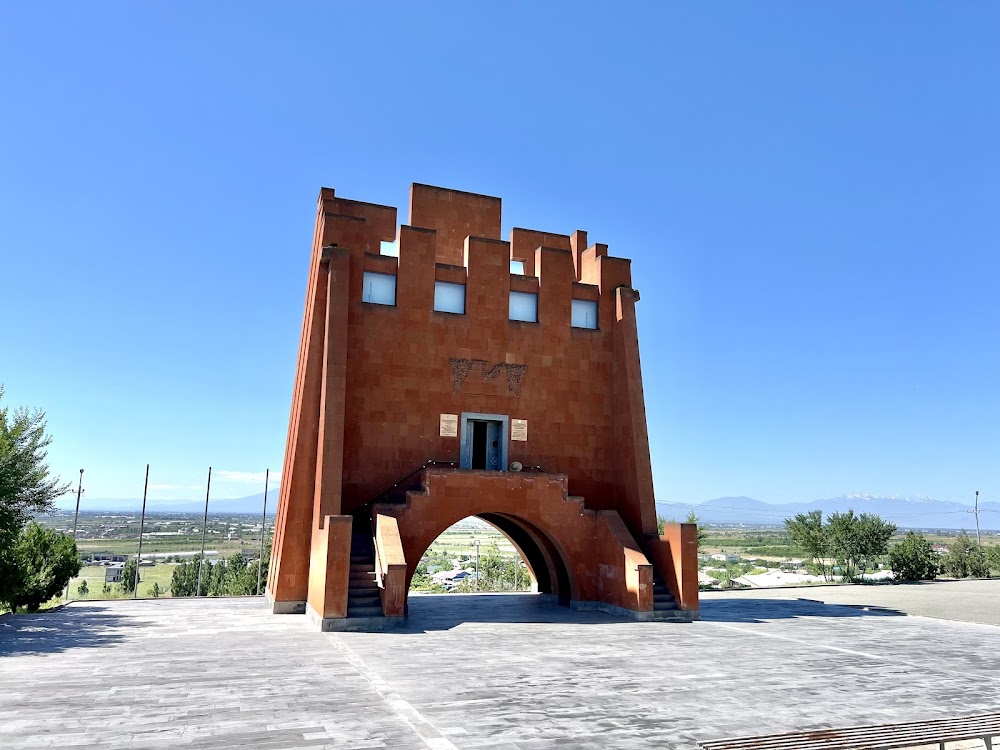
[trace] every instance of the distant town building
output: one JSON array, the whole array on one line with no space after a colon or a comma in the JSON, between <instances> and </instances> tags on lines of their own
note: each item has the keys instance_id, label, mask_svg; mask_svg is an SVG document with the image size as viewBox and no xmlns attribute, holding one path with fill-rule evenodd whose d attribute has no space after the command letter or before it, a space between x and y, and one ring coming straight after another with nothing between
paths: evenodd
<instances>
[{"instance_id":1,"label":"distant town building","mask_svg":"<svg viewBox=\"0 0 1000 750\"><path fill-rule=\"evenodd\" d=\"M105 572L105 583L120 583L123 575L124 565L119 563L116 563L108 566Z\"/></svg>"},{"instance_id":2,"label":"distant town building","mask_svg":"<svg viewBox=\"0 0 1000 750\"><path fill-rule=\"evenodd\" d=\"M722 552L711 555L711 560L731 563L738 562L742 559L739 554L728 552Z\"/></svg>"},{"instance_id":3,"label":"distant town building","mask_svg":"<svg viewBox=\"0 0 1000 750\"><path fill-rule=\"evenodd\" d=\"M436 573L431 576L432 580L448 588L452 588L467 579L476 577L472 570L454 569L447 571L441 571Z\"/></svg>"},{"instance_id":4,"label":"distant town building","mask_svg":"<svg viewBox=\"0 0 1000 750\"><path fill-rule=\"evenodd\" d=\"M127 561L127 555L121 554L110 554L101 553L92 555L92 561L96 563L123 563Z\"/></svg>"}]
</instances>

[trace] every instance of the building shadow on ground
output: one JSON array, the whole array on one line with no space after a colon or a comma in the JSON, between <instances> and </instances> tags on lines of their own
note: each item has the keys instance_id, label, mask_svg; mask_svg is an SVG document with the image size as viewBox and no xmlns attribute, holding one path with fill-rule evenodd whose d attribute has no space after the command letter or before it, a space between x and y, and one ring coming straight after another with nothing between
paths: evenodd
<instances>
[{"instance_id":1,"label":"building shadow on ground","mask_svg":"<svg viewBox=\"0 0 1000 750\"><path fill-rule=\"evenodd\" d=\"M557 603L550 596L527 593L482 593L478 594L435 594L411 595L408 599L408 613L406 625L397 632L418 633L437 630L448 630L464 623L499 623L608 624L624 620L602 612L573 610Z\"/></svg>"},{"instance_id":2,"label":"building shadow on ground","mask_svg":"<svg viewBox=\"0 0 1000 750\"><path fill-rule=\"evenodd\" d=\"M77 648L101 648L110 647L122 642L133 629L148 627L148 623L144 619L112 612L96 604L83 607L63 607L56 610L27 614L7 615L0 619L0 659L10 656L35 655L58 653Z\"/></svg>"},{"instance_id":3,"label":"building shadow on ground","mask_svg":"<svg viewBox=\"0 0 1000 750\"><path fill-rule=\"evenodd\" d=\"M701 600L701 619L708 622L749 623L762 622L779 619L789 619L809 617L840 618L906 616L905 612L893 609L866 605L849 605L829 604L819 601L799 598L791 599L755 599L740 597L731 599L717 599Z\"/></svg>"},{"instance_id":4,"label":"building shadow on ground","mask_svg":"<svg viewBox=\"0 0 1000 750\"><path fill-rule=\"evenodd\" d=\"M576 610L558 604L548 597L526 594L475 594L465 595L447 594L410 596L406 625L398 631L416 633L453 628L464 623L541 623L585 625L633 624L640 622L598 611ZM735 598L731 600L710 600L701 602L701 620L711 622L749 623L808 617L841 618L905 616L904 612L885 608L837 605L801 599L761 599ZM684 628L685 623L668 622L653 623Z\"/></svg>"}]
</instances>

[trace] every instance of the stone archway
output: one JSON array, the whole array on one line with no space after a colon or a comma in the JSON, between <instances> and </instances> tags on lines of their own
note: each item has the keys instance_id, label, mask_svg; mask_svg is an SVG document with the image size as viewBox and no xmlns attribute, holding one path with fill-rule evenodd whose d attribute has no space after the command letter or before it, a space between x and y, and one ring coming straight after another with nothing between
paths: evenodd
<instances>
[{"instance_id":1,"label":"stone archway","mask_svg":"<svg viewBox=\"0 0 1000 750\"><path fill-rule=\"evenodd\" d=\"M534 575L539 593L551 594L557 597L560 604L568 606L572 600L573 580L564 558L557 546L546 533L526 520L500 513L486 513L478 516L501 530L521 553Z\"/></svg>"},{"instance_id":2,"label":"stone archway","mask_svg":"<svg viewBox=\"0 0 1000 750\"><path fill-rule=\"evenodd\" d=\"M566 559L551 531L542 529L526 519L508 513L478 512L455 518L441 517L435 526L430 527L418 536L411 537L404 546L404 555L406 559L406 584L407 594L418 564L432 543L454 524L466 518L473 517L481 519L496 528L512 545L519 556L524 560L536 582L538 593L554 595L560 603L569 607L577 588Z\"/></svg>"},{"instance_id":3,"label":"stone archway","mask_svg":"<svg viewBox=\"0 0 1000 750\"><path fill-rule=\"evenodd\" d=\"M376 548L377 574L383 593L383 605L385 616L404 617L409 583L425 550L448 527L466 517L479 516L494 524L518 543L536 573L540 590L555 594L562 603L581 607L599 607L618 612L644 612L652 610L653 568L615 511L585 509L582 499L568 496L565 475L458 470L433 468L424 471L421 490L407 492L405 502L376 504L370 508Z\"/></svg>"}]
</instances>

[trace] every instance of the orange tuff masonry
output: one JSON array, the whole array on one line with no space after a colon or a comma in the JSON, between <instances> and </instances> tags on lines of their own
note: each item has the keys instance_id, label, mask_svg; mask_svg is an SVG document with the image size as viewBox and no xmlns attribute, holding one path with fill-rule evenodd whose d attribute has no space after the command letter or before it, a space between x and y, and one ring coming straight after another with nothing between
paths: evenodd
<instances>
[{"instance_id":1,"label":"orange tuff masonry","mask_svg":"<svg viewBox=\"0 0 1000 750\"><path fill-rule=\"evenodd\" d=\"M407 585L427 545L451 523L475 514L497 525L523 552L539 589L580 606L597 606L624 613L651 613L654 574L663 580L682 612L698 616L695 527L681 524L657 533L635 315L638 292L631 287L630 261L609 256L606 244L586 247L587 233L556 234L514 228L510 242L500 240L501 202L496 198L414 184L410 196L410 225L397 226L396 209L339 198L327 187L320 193L268 588L276 612L308 611L323 621L346 618L352 542L374 545L375 574L385 615L405 616ZM365 272L395 276L395 305L362 302ZM465 284L465 314L435 311L435 281ZM496 472L472 468L478 445L486 446L480 415L495 415L498 441L484 448L492 461L507 456ZM537 323L508 320L510 292L537 293ZM597 329L571 326L573 299L597 301ZM455 436L442 430L442 415L456 415L460 428ZM527 421L527 439L511 439L515 420ZM382 241L397 242L398 258L379 255ZM417 469L430 460L454 462L455 468ZM523 275L511 275L510 260L523 260ZM533 470L506 471L514 461ZM382 492L406 477L394 492Z\"/></svg>"}]
</instances>

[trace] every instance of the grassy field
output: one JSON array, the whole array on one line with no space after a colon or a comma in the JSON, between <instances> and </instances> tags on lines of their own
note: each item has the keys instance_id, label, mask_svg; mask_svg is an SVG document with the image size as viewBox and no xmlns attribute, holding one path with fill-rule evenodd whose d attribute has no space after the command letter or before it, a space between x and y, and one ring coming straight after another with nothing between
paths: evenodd
<instances>
[{"instance_id":1,"label":"grassy field","mask_svg":"<svg viewBox=\"0 0 1000 750\"><path fill-rule=\"evenodd\" d=\"M779 561L795 558L807 557L805 552L797 547L788 537L783 529L729 528L710 526L705 528L707 537L699 552L707 554L726 552L735 552L743 557L756 558ZM955 541L959 532L939 532L923 532L924 537L933 544L952 545ZM982 541L984 547L1000 543L1000 537L984 534ZM906 533L897 533L890 542L890 546L903 539Z\"/></svg>"},{"instance_id":2,"label":"grassy field","mask_svg":"<svg viewBox=\"0 0 1000 750\"><path fill-rule=\"evenodd\" d=\"M70 584L70 600L89 599L103 599L132 598L132 594L122 592L119 584L109 584L111 588L111 594L102 593L105 580L106 566L90 565L82 568L78 577L73 579ZM140 580L138 588L138 598L151 597L154 584L159 584L160 596L169 597L171 578L176 565L172 563L158 563L152 566L142 566L139 570ZM81 596L78 592L79 584L86 579L89 592L86 596Z\"/></svg>"},{"instance_id":3,"label":"grassy field","mask_svg":"<svg viewBox=\"0 0 1000 750\"><path fill-rule=\"evenodd\" d=\"M440 535L428 549L428 553L447 554L452 556L467 557L475 554L475 540L480 541L480 554L484 554L487 548L496 543L501 555L509 557L517 554L515 548L503 534L493 528L472 530L453 527Z\"/></svg>"}]
</instances>

